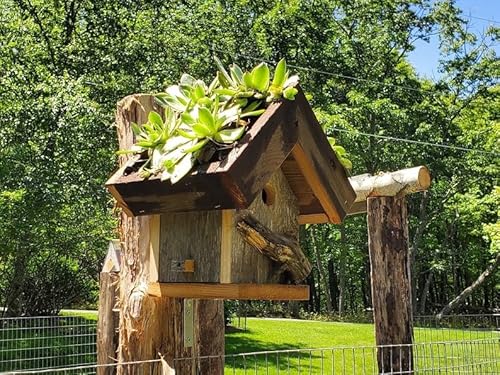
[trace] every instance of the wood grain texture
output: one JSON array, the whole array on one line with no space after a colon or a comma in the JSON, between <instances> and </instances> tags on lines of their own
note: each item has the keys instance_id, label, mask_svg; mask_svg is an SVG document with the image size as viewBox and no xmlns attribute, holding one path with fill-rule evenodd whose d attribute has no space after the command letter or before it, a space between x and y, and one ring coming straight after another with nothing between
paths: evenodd
<instances>
[{"instance_id":1,"label":"wood grain texture","mask_svg":"<svg viewBox=\"0 0 500 375\"><path fill-rule=\"evenodd\" d=\"M149 281L154 282L159 280L160 253L160 238L161 228L160 224L161 220L160 215L152 215L150 218L150 223L149 227L150 235L150 245L149 249L150 253L149 257L150 261L149 270Z\"/></svg>"},{"instance_id":2,"label":"wood grain texture","mask_svg":"<svg viewBox=\"0 0 500 375\"><path fill-rule=\"evenodd\" d=\"M236 208L247 208L255 200L271 177L280 167L290 153L298 138L298 127L295 102L284 100L276 103L272 103L263 115L258 119L256 123L243 138L240 142L241 146L234 149L228 157L229 166L228 170L230 178L239 186L245 199Z\"/></svg>"},{"instance_id":3,"label":"wood grain texture","mask_svg":"<svg viewBox=\"0 0 500 375\"><path fill-rule=\"evenodd\" d=\"M376 341L376 345L410 345L401 349L398 347L378 349L378 364L380 373L399 373L413 370L413 356L411 345L413 341L411 285L408 244L408 231L406 202L404 197L371 197L367 199L368 208L367 215L369 238L369 251L371 270L372 303L374 315Z\"/></svg>"},{"instance_id":4,"label":"wood grain texture","mask_svg":"<svg viewBox=\"0 0 500 375\"><path fill-rule=\"evenodd\" d=\"M156 365L146 366L141 369L149 374L164 374L167 367L174 367L173 358L197 355L196 348L184 348L179 330L182 330L182 298L156 298L149 296L147 292L152 262L157 260L151 258L154 253L150 248L155 246L151 237L155 232L150 216L132 217L122 210L119 219L120 240L122 247L122 261L120 275L120 319L118 355L118 362L125 362L155 359L161 354L165 356L165 365L162 369ZM120 149L129 149L135 140L131 127L132 122L141 124L146 122L149 111L155 108L153 95L131 95L118 103L116 119ZM206 330L211 334L212 322L220 322L223 318L223 310L222 301L214 301L207 304L218 304L217 317L199 317L198 326L195 334L204 335ZM224 339L217 336L212 342L211 354L218 355L224 352ZM131 373L132 369L119 365L117 369L118 375ZM123 154L120 158L120 166L127 162L127 156ZM192 365L183 373L190 373L195 370ZM222 325L216 328L224 331ZM207 302L199 301L200 305Z\"/></svg>"},{"instance_id":5,"label":"wood grain texture","mask_svg":"<svg viewBox=\"0 0 500 375\"><path fill-rule=\"evenodd\" d=\"M235 224L234 218L235 210L222 210L221 237L220 260L220 283L231 283L232 248L232 241L233 227Z\"/></svg>"},{"instance_id":6,"label":"wood grain texture","mask_svg":"<svg viewBox=\"0 0 500 375\"><path fill-rule=\"evenodd\" d=\"M221 265L220 260L222 211L210 211L161 214L161 221L159 282L219 282ZM192 259L195 263L195 272L181 272L174 267L172 262L183 262L188 259Z\"/></svg>"},{"instance_id":7,"label":"wood grain texture","mask_svg":"<svg viewBox=\"0 0 500 375\"><path fill-rule=\"evenodd\" d=\"M309 300L309 287L305 285L262 284L217 284L195 283L150 283L148 292L151 296L158 297L181 297L191 298L251 300Z\"/></svg>"},{"instance_id":8,"label":"wood grain texture","mask_svg":"<svg viewBox=\"0 0 500 375\"><path fill-rule=\"evenodd\" d=\"M232 227L232 244L231 283L278 283L284 281L282 273L279 264L274 262L251 246L245 240L238 232L236 225L240 214L246 215L248 211L261 223L274 232L284 234L289 236L293 239L298 239L299 228L298 221L298 206L294 195L290 188L286 179L280 169L270 178L269 183L273 188L275 192L274 203L270 206L266 205L262 198L262 190L247 210L236 210L235 215L235 220Z\"/></svg>"},{"instance_id":9,"label":"wood grain texture","mask_svg":"<svg viewBox=\"0 0 500 375\"><path fill-rule=\"evenodd\" d=\"M121 246L119 240L114 239L109 241L108 249L103 265L101 272L110 272L119 273L121 265Z\"/></svg>"},{"instance_id":10,"label":"wood grain texture","mask_svg":"<svg viewBox=\"0 0 500 375\"><path fill-rule=\"evenodd\" d=\"M271 104L228 155L226 159L199 166L190 174L174 185L169 182L161 182L157 176L144 181L135 173L123 177L123 171L118 171L108 181L106 186L129 215L141 215L171 212L183 212L218 209L241 209L248 208L274 173L281 167L298 201L303 222L313 217L315 223L322 217L317 215L326 214L330 222L340 223L354 200L354 193L348 181L346 172L331 148L326 137L300 87L295 101L282 100ZM290 156L292 148L297 151Z\"/></svg>"},{"instance_id":11,"label":"wood grain texture","mask_svg":"<svg viewBox=\"0 0 500 375\"><path fill-rule=\"evenodd\" d=\"M122 260L120 276L120 338L118 354L118 362L124 362L156 358L162 347L164 328L164 321L155 319L156 311L163 309L166 301L150 298L147 294L147 285L149 281L150 259L150 217L133 218L122 211L119 218L119 227L122 252ZM150 110L156 108L153 97L149 95L131 95L118 103L116 120L119 144L120 149L129 149L135 141L130 125L132 122L139 123L145 123ZM120 165L124 165L128 159L127 155L120 155ZM126 371L118 368L118 373ZM143 337L149 337L146 343Z\"/></svg>"},{"instance_id":12,"label":"wood grain texture","mask_svg":"<svg viewBox=\"0 0 500 375\"><path fill-rule=\"evenodd\" d=\"M295 99L297 106L297 118L299 122L299 131L298 144L292 154L315 196L320 202L331 222L338 223L342 221L355 198L355 194L348 180L347 173L332 149L303 92L300 89Z\"/></svg>"},{"instance_id":13,"label":"wood grain texture","mask_svg":"<svg viewBox=\"0 0 500 375\"><path fill-rule=\"evenodd\" d=\"M367 198L371 196L388 196L405 195L427 190L431 183L431 177L430 172L426 166L419 166L392 172L386 172L375 175L366 174L350 177L349 180L356 194L356 197L347 214L353 215L367 212Z\"/></svg>"},{"instance_id":14,"label":"wood grain texture","mask_svg":"<svg viewBox=\"0 0 500 375\"><path fill-rule=\"evenodd\" d=\"M423 191L428 189L431 182L431 178L429 170L424 166L415 167L391 172L380 173L376 175L371 175L367 174L351 177L349 180L356 194L355 202L365 201L368 197L379 196L389 196L404 195Z\"/></svg>"},{"instance_id":15,"label":"wood grain texture","mask_svg":"<svg viewBox=\"0 0 500 375\"><path fill-rule=\"evenodd\" d=\"M331 222L338 224L342 222L342 212L339 205L335 200L331 198L333 195L329 193L322 182L322 178L312 163L310 157L306 154L306 150L301 145L297 144L292 151L292 154L300 169L303 173L307 182L311 188L315 196L321 204L323 210Z\"/></svg>"},{"instance_id":16,"label":"wood grain texture","mask_svg":"<svg viewBox=\"0 0 500 375\"><path fill-rule=\"evenodd\" d=\"M297 199L300 214L299 219L300 224L309 224L328 223L330 221L317 197L315 195L309 184L292 154L290 154L283 164L281 168L293 192Z\"/></svg>"},{"instance_id":17,"label":"wood grain texture","mask_svg":"<svg viewBox=\"0 0 500 375\"><path fill-rule=\"evenodd\" d=\"M101 272L99 279L99 295L97 333L97 362L99 365L116 363L116 360L118 343L115 336L115 318L113 310L117 301L117 290L119 278L118 274L114 272ZM101 367L97 369L97 374L102 375L110 375L114 373L113 367Z\"/></svg>"},{"instance_id":18,"label":"wood grain texture","mask_svg":"<svg viewBox=\"0 0 500 375\"><path fill-rule=\"evenodd\" d=\"M320 214L303 214L299 215L298 221L300 225L311 224L317 224L328 223L329 221L329 217L325 214Z\"/></svg>"},{"instance_id":19,"label":"wood grain texture","mask_svg":"<svg viewBox=\"0 0 500 375\"><path fill-rule=\"evenodd\" d=\"M263 225L252 215L248 214L240 214L236 225L238 231L245 241L257 250L275 262L281 265L280 270L285 273L285 277L293 283L301 283L310 273L312 268L311 264L301 249L296 237L291 238L290 236L273 232Z\"/></svg>"},{"instance_id":20,"label":"wood grain texture","mask_svg":"<svg viewBox=\"0 0 500 375\"><path fill-rule=\"evenodd\" d=\"M284 100L270 105L228 155L226 159L199 166L191 173L175 184L160 181L158 175L144 180L134 173L124 176L123 170L119 170L107 181L106 186L126 212L133 215L146 215L170 212L183 212L218 209L247 208L270 177L280 166L290 152L297 139L297 125L295 113L295 106L292 102Z\"/></svg>"},{"instance_id":21,"label":"wood grain texture","mask_svg":"<svg viewBox=\"0 0 500 375\"><path fill-rule=\"evenodd\" d=\"M224 306L221 300L195 300L195 338L193 350L201 357L205 357L214 356L210 360L198 361L194 367L194 374L199 375L222 375L224 371L224 339L225 330L220 327L225 327L224 316ZM179 371L177 374L181 374Z\"/></svg>"}]
</instances>

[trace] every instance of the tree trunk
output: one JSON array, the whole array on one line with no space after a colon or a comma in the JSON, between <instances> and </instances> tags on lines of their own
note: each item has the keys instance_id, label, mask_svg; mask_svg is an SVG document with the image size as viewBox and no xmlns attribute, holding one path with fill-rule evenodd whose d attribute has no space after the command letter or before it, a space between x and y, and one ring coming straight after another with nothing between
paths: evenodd
<instances>
[{"instance_id":1,"label":"tree trunk","mask_svg":"<svg viewBox=\"0 0 500 375\"><path fill-rule=\"evenodd\" d=\"M367 214L369 237L369 249L371 265L372 294L376 339L377 345L403 345L399 347L387 347L379 348L377 355L379 372L396 374L401 373L413 373L412 327L411 282L408 247L408 234L406 201L404 197L373 197L368 199L367 205L368 209Z\"/></svg>"},{"instance_id":2,"label":"tree trunk","mask_svg":"<svg viewBox=\"0 0 500 375\"><path fill-rule=\"evenodd\" d=\"M343 224L339 225L340 235L340 248L339 271L339 290L338 309L338 313L341 317L343 315L345 308L346 283L346 242L345 229Z\"/></svg>"},{"instance_id":3,"label":"tree trunk","mask_svg":"<svg viewBox=\"0 0 500 375\"><path fill-rule=\"evenodd\" d=\"M113 310L117 301L117 286L119 279L119 275L114 272L101 272L99 280L99 293L97 337L97 363L100 365L116 363L117 348L118 346L117 338L115 334L116 323ZM110 375L115 373L114 367L100 367L96 369L98 375Z\"/></svg>"},{"instance_id":4,"label":"tree trunk","mask_svg":"<svg viewBox=\"0 0 500 375\"><path fill-rule=\"evenodd\" d=\"M456 297L451 301L437 314L437 318L440 319L451 311L455 309L461 305L476 289L484 283L484 281L496 271L500 263L500 254L499 252L493 262L489 264L485 270L470 286L466 288Z\"/></svg>"},{"instance_id":5,"label":"tree trunk","mask_svg":"<svg viewBox=\"0 0 500 375\"><path fill-rule=\"evenodd\" d=\"M118 362L142 361L165 357L161 365L144 365L118 366L118 374L135 373L168 374L175 370L177 375L197 373L206 374L222 374L224 365L216 361L200 363L174 361L174 359L186 357L196 357L200 355L212 355L219 356L224 354L224 331L223 302L219 300L207 301L201 300L193 302L193 344L187 344L184 340L184 299L176 298L157 298L149 296L147 292L149 282L157 280L158 269L154 259L150 254L153 229L153 221L159 219L154 216L128 217L125 212L121 212L119 225L122 256L120 275L120 319L118 357ZM134 137L130 123L142 124L147 122L147 116L151 110L156 109L153 95L134 95L126 98L118 104L116 119L120 149L130 149L134 142ZM119 158L121 167L128 159L124 155Z\"/></svg>"},{"instance_id":6,"label":"tree trunk","mask_svg":"<svg viewBox=\"0 0 500 375\"><path fill-rule=\"evenodd\" d=\"M333 259L329 259L327 264L328 272L328 278L329 286L332 302L332 309L337 312L338 308L337 300L338 294L338 280L337 275L335 271L335 267Z\"/></svg>"},{"instance_id":7,"label":"tree trunk","mask_svg":"<svg viewBox=\"0 0 500 375\"><path fill-rule=\"evenodd\" d=\"M418 291L417 287L416 268L416 263L417 253L420 246L421 241L423 237L424 231L427 226L428 222L428 218L427 207L430 195L427 191L422 194L419 207L418 224L409 249L410 257L410 264L412 279L412 305L415 310L417 307L417 295Z\"/></svg>"},{"instance_id":8,"label":"tree trunk","mask_svg":"<svg viewBox=\"0 0 500 375\"><path fill-rule=\"evenodd\" d=\"M434 274L432 269L430 269L425 281L424 287L421 294L419 310L418 311L420 315L424 315L426 310L426 306L427 298Z\"/></svg>"},{"instance_id":9,"label":"tree trunk","mask_svg":"<svg viewBox=\"0 0 500 375\"><path fill-rule=\"evenodd\" d=\"M314 230L313 228L310 232L311 242L315 255L316 261L319 277L319 281L322 286L322 289L324 289L326 298L326 303L327 313L330 314L332 313L332 302L330 290L327 277L326 276L321 261L321 255L318 247L316 242Z\"/></svg>"}]
</instances>

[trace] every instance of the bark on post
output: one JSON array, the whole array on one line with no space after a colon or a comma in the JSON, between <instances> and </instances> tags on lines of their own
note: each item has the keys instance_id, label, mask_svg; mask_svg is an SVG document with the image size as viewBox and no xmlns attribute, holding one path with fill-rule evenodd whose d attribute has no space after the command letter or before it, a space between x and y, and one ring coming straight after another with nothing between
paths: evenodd
<instances>
[{"instance_id":1,"label":"bark on post","mask_svg":"<svg viewBox=\"0 0 500 375\"><path fill-rule=\"evenodd\" d=\"M97 338L97 361L98 365L112 364L116 362L118 339L119 310L116 309L118 300L119 291L118 286L121 261L121 255L120 244L118 240L110 240L108 250L99 279L99 292ZM109 367L97 367L97 374L102 375L115 374L115 369L111 366Z\"/></svg>"},{"instance_id":2,"label":"bark on post","mask_svg":"<svg viewBox=\"0 0 500 375\"><path fill-rule=\"evenodd\" d=\"M378 347L378 367L380 373L413 373L414 366L412 346L413 340L412 313L411 268L409 249L407 214L405 195L425 190L430 186L431 178L429 171L424 165L394 172L382 173L374 176L368 175L355 176L349 179L356 193L356 199L348 214L367 212L372 299L374 314L376 341ZM383 345L395 345L387 347Z\"/></svg>"},{"instance_id":3,"label":"bark on post","mask_svg":"<svg viewBox=\"0 0 500 375\"><path fill-rule=\"evenodd\" d=\"M97 362L99 365L116 363L116 351L118 343L115 333L115 318L113 310L115 306L117 294L117 287L119 276L117 272L101 272L99 280L99 308L97 332ZM97 367L97 375L110 375L115 373L113 367Z\"/></svg>"},{"instance_id":4,"label":"bark on post","mask_svg":"<svg viewBox=\"0 0 500 375\"><path fill-rule=\"evenodd\" d=\"M390 345L399 345L392 347L379 347L377 353L379 373L404 374L413 373L414 366L412 346L413 340L411 286L408 245L407 211L405 197L371 197L367 199L367 215L369 235L369 251L371 267L371 281L376 340L377 346Z\"/></svg>"},{"instance_id":5,"label":"bark on post","mask_svg":"<svg viewBox=\"0 0 500 375\"><path fill-rule=\"evenodd\" d=\"M431 178L429 171L425 166L421 166L405 169L393 172L381 173L377 175L364 174L351 177L349 180L356 194L355 200L348 213L350 215L367 212L367 201L368 197L381 196L400 196L422 191L426 190L430 186Z\"/></svg>"},{"instance_id":6,"label":"bark on post","mask_svg":"<svg viewBox=\"0 0 500 375\"><path fill-rule=\"evenodd\" d=\"M139 361L164 358L162 364L118 366L118 374L140 373L159 374L202 374L222 374L223 365L214 363L174 362L177 358L224 354L224 336L223 301L194 301L193 308L194 327L193 332L193 347L186 348L183 339L183 299L151 297L147 294L148 284L153 281L157 281L158 267L152 243L158 233L157 216L130 217L125 212L121 212L119 225L122 250L122 264L120 272L120 328L118 354L118 362ZM148 113L155 108L154 97L150 95L133 95L124 99L118 104L116 120L120 149L130 149L134 141L131 123L144 124L147 120ZM120 165L123 166L127 160L127 156L121 156Z\"/></svg>"}]
</instances>

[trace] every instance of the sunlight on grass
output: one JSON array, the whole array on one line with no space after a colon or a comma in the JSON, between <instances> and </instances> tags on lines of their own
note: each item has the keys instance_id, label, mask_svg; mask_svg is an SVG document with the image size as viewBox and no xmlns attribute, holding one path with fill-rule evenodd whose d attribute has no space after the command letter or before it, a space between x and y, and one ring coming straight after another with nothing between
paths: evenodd
<instances>
[{"instance_id":1,"label":"sunlight on grass","mask_svg":"<svg viewBox=\"0 0 500 375\"><path fill-rule=\"evenodd\" d=\"M226 355L232 354L271 351L267 354L251 354L244 356L229 356L226 360L226 373L231 374L259 373L266 374L276 374L280 372L294 374L302 372L309 373L376 373L376 351L371 347L375 344L373 324L284 320L278 319L260 319L248 318L247 331L237 330L226 334ZM415 343L423 343L482 339L494 337L494 331L415 328ZM416 346L414 350L415 359L419 368L430 368L441 365L447 365L446 349L443 345L433 344L431 348L428 344ZM465 348L458 342L447 347L458 361L464 361L483 350L479 345ZM320 348L331 348L335 349L304 351L297 354L297 349ZM293 350L289 353L271 353L279 350Z\"/></svg>"},{"instance_id":2,"label":"sunlight on grass","mask_svg":"<svg viewBox=\"0 0 500 375\"><path fill-rule=\"evenodd\" d=\"M59 314L61 316L66 316L79 317L92 321L97 321L98 317L98 312L89 310L90 311L76 310L61 310Z\"/></svg>"},{"instance_id":3,"label":"sunlight on grass","mask_svg":"<svg viewBox=\"0 0 500 375\"><path fill-rule=\"evenodd\" d=\"M246 331L232 327L226 334L226 354L225 373L238 375L243 374L296 374L305 373L318 374L325 373L374 374L378 373L376 357L374 330L373 324L361 323L330 322L275 319L247 318ZM465 341L493 338L498 341L500 334L492 330L470 329L430 328L414 327L414 340L416 344L413 350L415 362L419 369L426 371L442 368L449 369L449 365L469 366L477 360L486 360L490 353L495 358L500 358L500 350L496 350L498 344L490 342L484 345L478 342L464 344ZM66 316L78 316L94 322L97 318L97 313L90 311L65 311L60 314ZM473 365L472 370L483 371Z\"/></svg>"}]
</instances>

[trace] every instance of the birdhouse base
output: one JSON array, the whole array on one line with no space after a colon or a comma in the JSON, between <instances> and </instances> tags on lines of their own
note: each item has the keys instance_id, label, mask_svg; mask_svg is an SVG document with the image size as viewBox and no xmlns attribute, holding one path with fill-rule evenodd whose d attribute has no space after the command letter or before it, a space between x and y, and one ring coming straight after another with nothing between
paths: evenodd
<instances>
[{"instance_id":1,"label":"birdhouse base","mask_svg":"<svg viewBox=\"0 0 500 375\"><path fill-rule=\"evenodd\" d=\"M309 300L309 285L303 285L263 284L231 284L209 283L150 283L148 290L148 294L154 297L175 298L211 299L238 300Z\"/></svg>"}]
</instances>

